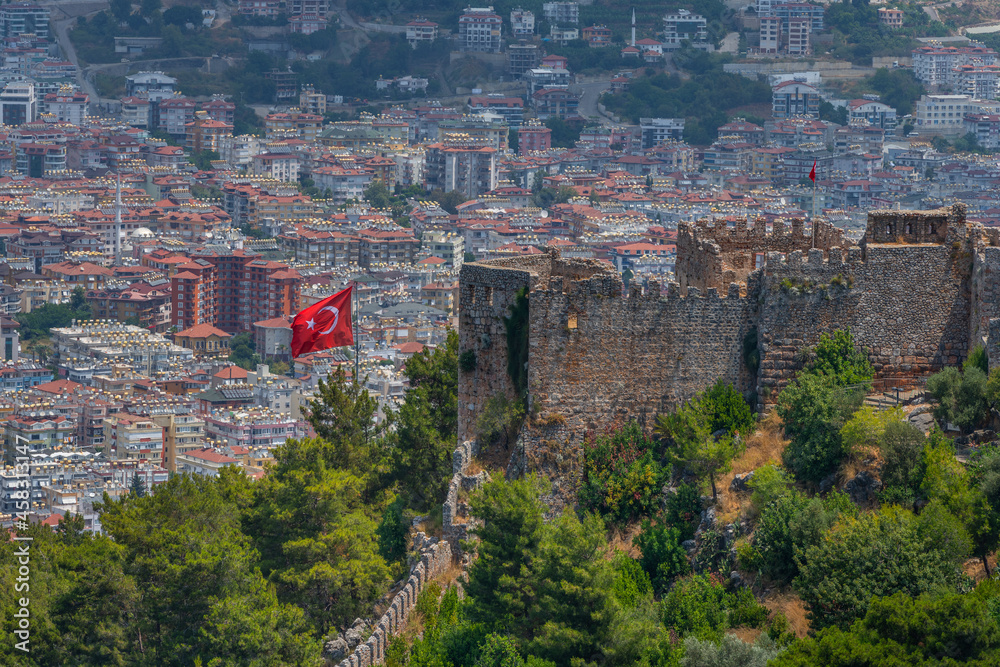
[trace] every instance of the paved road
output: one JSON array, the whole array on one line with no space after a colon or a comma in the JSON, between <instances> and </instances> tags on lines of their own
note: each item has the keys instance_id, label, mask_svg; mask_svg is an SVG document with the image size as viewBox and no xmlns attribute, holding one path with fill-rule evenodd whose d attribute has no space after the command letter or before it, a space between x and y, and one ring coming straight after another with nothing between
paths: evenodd
<instances>
[{"instance_id":1,"label":"paved road","mask_svg":"<svg viewBox=\"0 0 1000 667\"><path fill-rule=\"evenodd\" d=\"M600 80L598 81L574 84L569 87L570 92L580 95L579 114L585 118L594 117L599 117L602 123L611 122L601 115L597 108L597 104L601 94L610 88L610 80Z\"/></svg>"},{"instance_id":2,"label":"paved road","mask_svg":"<svg viewBox=\"0 0 1000 667\"><path fill-rule=\"evenodd\" d=\"M91 2L87 3L65 2L60 3L53 0L43 0L37 4L50 9L50 25L66 58L77 67L77 78L82 90L89 95L93 102L97 103L99 99L96 88L86 78L84 73L79 64L79 60L68 34L70 28L79 16L90 16L104 10L108 6L106 2Z\"/></svg>"}]
</instances>

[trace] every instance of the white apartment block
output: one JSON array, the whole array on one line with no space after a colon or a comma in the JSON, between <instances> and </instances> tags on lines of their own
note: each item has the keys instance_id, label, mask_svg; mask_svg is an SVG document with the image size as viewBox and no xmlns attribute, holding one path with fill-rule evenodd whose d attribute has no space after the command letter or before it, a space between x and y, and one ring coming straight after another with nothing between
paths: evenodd
<instances>
[{"instance_id":1,"label":"white apartment block","mask_svg":"<svg viewBox=\"0 0 1000 667\"><path fill-rule=\"evenodd\" d=\"M773 16L762 16L760 19L760 35L759 48L761 53L775 54L779 51L781 44L781 22L780 18Z\"/></svg>"},{"instance_id":2,"label":"white apartment block","mask_svg":"<svg viewBox=\"0 0 1000 667\"><path fill-rule=\"evenodd\" d=\"M459 19L459 40L463 51L472 52L483 52L498 53L501 47L502 29L502 19L491 6L484 8L475 8L467 7Z\"/></svg>"},{"instance_id":3,"label":"white apartment block","mask_svg":"<svg viewBox=\"0 0 1000 667\"><path fill-rule=\"evenodd\" d=\"M963 66L986 67L1000 64L997 53L992 49L982 46L951 47L933 46L928 46L915 49L912 53L914 72L917 79L927 85L942 85L952 83L954 72Z\"/></svg>"},{"instance_id":4,"label":"white apartment block","mask_svg":"<svg viewBox=\"0 0 1000 667\"><path fill-rule=\"evenodd\" d=\"M935 94L922 96L915 105L916 117L916 128L920 133L960 135L964 133L965 125L965 118L967 114L993 114L1000 113L1000 102L974 99L971 95L946 95Z\"/></svg>"},{"instance_id":5,"label":"white apartment block","mask_svg":"<svg viewBox=\"0 0 1000 667\"><path fill-rule=\"evenodd\" d=\"M692 13L684 9L679 9L675 13L664 16L664 51L673 51L681 48L683 42L687 41L696 47L704 47L707 43L707 21L703 16Z\"/></svg>"},{"instance_id":6,"label":"white apartment block","mask_svg":"<svg viewBox=\"0 0 1000 667\"><path fill-rule=\"evenodd\" d=\"M515 38L529 37L533 35L535 31L535 19L534 14L530 11L518 8L511 11L510 18L512 33Z\"/></svg>"},{"instance_id":7,"label":"white apartment block","mask_svg":"<svg viewBox=\"0 0 1000 667\"><path fill-rule=\"evenodd\" d=\"M575 2L547 2L543 4L543 15L546 21L554 25L575 25L579 23L579 3Z\"/></svg>"},{"instance_id":8,"label":"white apartment block","mask_svg":"<svg viewBox=\"0 0 1000 667\"><path fill-rule=\"evenodd\" d=\"M791 18L788 23L788 37L787 54L794 56L805 56L811 54L811 44L810 40L811 28L811 19L807 18Z\"/></svg>"}]
</instances>

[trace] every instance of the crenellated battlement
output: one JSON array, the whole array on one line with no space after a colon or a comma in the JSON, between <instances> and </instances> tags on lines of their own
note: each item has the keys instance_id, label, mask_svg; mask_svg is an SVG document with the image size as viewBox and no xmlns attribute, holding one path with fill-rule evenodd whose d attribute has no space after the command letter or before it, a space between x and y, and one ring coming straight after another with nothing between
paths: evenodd
<instances>
[{"instance_id":1,"label":"crenellated battlement","mask_svg":"<svg viewBox=\"0 0 1000 667\"><path fill-rule=\"evenodd\" d=\"M464 265L461 272L459 438L472 438L479 412L487 399L502 391L514 398L505 323L521 289L528 290L527 394L531 414L546 415L549 431L528 424L517 449L520 470L548 475L554 482L554 502L570 502L581 477L583 435L631 418L650 429L655 416L722 379L761 403L771 403L800 367L801 349L815 344L823 333L849 327L880 377L919 377L965 359L971 346L985 342L992 363L1000 363L1000 232L967 223L961 205L935 211L881 211L870 214L866 243L854 245L829 223L818 222L815 238L799 220L767 232L763 224L692 223L679 225L676 282L631 285L625 294L621 278L609 265L593 260L563 260L555 253Z\"/></svg>"},{"instance_id":2,"label":"crenellated battlement","mask_svg":"<svg viewBox=\"0 0 1000 667\"><path fill-rule=\"evenodd\" d=\"M966 206L962 203L957 203L949 207L935 210L915 210L911 211L891 210L870 210L863 244L939 244L947 242L955 234L965 235L966 215Z\"/></svg>"},{"instance_id":3,"label":"crenellated battlement","mask_svg":"<svg viewBox=\"0 0 1000 667\"><path fill-rule=\"evenodd\" d=\"M774 221L769 232L765 221L757 219L751 228L745 219L739 218L732 227L726 220L706 221L679 224L675 273L683 293L691 286L702 290L712 287L721 289L733 282L746 283L751 273L763 264L763 256L770 252L787 253L817 249L824 251L834 247L846 248L854 244L843 235L843 230L824 220L816 220L813 228L807 231L804 219L792 219L790 226L781 220Z\"/></svg>"}]
</instances>

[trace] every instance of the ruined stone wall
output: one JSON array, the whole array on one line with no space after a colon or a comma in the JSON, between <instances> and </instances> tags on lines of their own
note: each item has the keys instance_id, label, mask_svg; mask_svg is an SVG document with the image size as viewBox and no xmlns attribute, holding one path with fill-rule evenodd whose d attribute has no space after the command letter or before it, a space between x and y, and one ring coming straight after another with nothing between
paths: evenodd
<instances>
[{"instance_id":1,"label":"ruined stone wall","mask_svg":"<svg viewBox=\"0 0 1000 667\"><path fill-rule=\"evenodd\" d=\"M450 544L445 541L434 544L423 550L420 561L415 565L405 585L393 599L389 608L379 620L372 634L367 641L357 647L352 655L338 663L337 667L366 667L383 663L388 642L390 637L399 633L404 629L420 593L429 582L446 572L452 563L452 554Z\"/></svg>"},{"instance_id":2,"label":"ruined stone wall","mask_svg":"<svg viewBox=\"0 0 1000 667\"><path fill-rule=\"evenodd\" d=\"M878 377L921 376L965 359L973 342L986 336L992 360L1000 361L1000 236L965 223L962 206L941 211L876 213L870 227L889 224L884 233L870 228L866 244L845 249L832 245L840 236L824 230L821 249L795 250L806 238L798 225L787 235L781 225L765 244L754 241L758 228L716 229L712 239L700 239L692 227L678 236L712 250L699 266L723 267L725 254L772 246L763 269L746 274L746 284L730 283L722 297L714 286L702 291L694 284L670 284L662 295L655 282L645 294L636 289L622 299L620 278L594 262L565 263L554 255L462 268L463 309L468 301L473 309L462 314L462 349L477 345L484 332L495 339L472 374L460 374L460 439L472 434L476 411L495 390L512 391L506 368L506 346L502 320L519 285L530 287L528 389L531 415L512 457L507 474L538 471L554 481L553 508L572 498L582 475L581 448L586 435L631 418L650 428L653 416L702 390L720 378L770 402L801 366L800 350L817 342L822 333L850 327L858 344L868 352ZM756 329L761 366L755 376L744 367L743 342ZM942 220L947 223L944 239L937 240ZM899 229L914 242L899 242ZM688 270L687 277L709 278ZM492 285L492 302L483 294Z\"/></svg>"},{"instance_id":3,"label":"ruined stone wall","mask_svg":"<svg viewBox=\"0 0 1000 667\"><path fill-rule=\"evenodd\" d=\"M475 438L475 416L487 400L496 393L506 393L510 399L515 397L515 390L507 371L508 356L504 318L508 317L518 291L523 288L533 290L539 285L548 285L551 279L564 282L599 274L614 274L613 269L605 264L591 260L561 259L556 251L552 253L478 263L463 263L460 274L460 289L459 352L473 351L477 357L475 367L471 372L459 371L458 396L459 424L458 441Z\"/></svg>"},{"instance_id":4,"label":"ruined stone wall","mask_svg":"<svg viewBox=\"0 0 1000 667\"><path fill-rule=\"evenodd\" d=\"M970 326L970 350L978 345L983 345L987 351L991 367L1000 367L1000 324L1000 247L996 247L999 243L1000 229L989 229L990 234L984 234L974 258L972 281L972 296Z\"/></svg>"},{"instance_id":5,"label":"ruined stone wall","mask_svg":"<svg viewBox=\"0 0 1000 667\"><path fill-rule=\"evenodd\" d=\"M759 347L762 354L757 393L765 400L772 400L801 364L796 354L804 347L814 345L822 333L850 326L856 343L866 350L878 377L902 377L923 375L962 361L967 356L970 337L971 280L973 255L958 229L949 242L937 244L868 244L863 251L853 247L845 257L839 249L831 250L827 260L819 250L810 251L808 258L794 252L784 260L777 254L769 255L765 269L759 325Z\"/></svg>"},{"instance_id":6,"label":"ruined stone wall","mask_svg":"<svg viewBox=\"0 0 1000 667\"><path fill-rule=\"evenodd\" d=\"M936 244L945 242L950 228L965 224L965 204L957 204L952 207L926 211L881 210L870 211L863 244L876 243Z\"/></svg>"},{"instance_id":7,"label":"ruined stone wall","mask_svg":"<svg viewBox=\"0 0 1000 667\"><path fill-rule=\"evenodd\" d=\"M771 252L789 253L797 250L804 251L814 248L825 250L835 247L847 247L851 243L843 236L843 230L824 220L817 221L815 231L806 232L803 219L792 219L790 229L780 220L773 223L771 232L767 233L765 220L758 220L749 228L745 219L738 219L731 228L723 218L712 222L680 223L678 229L677 254L675 273L683 295L690 285L703 291L708 288L727 289L731 282L745 283L750 275L757 267L757 254Z\"/></svg>"},{"instance_id":8,"label":"ruined stone wall","mask_svg":"<svg viewBox=\"0 0 1000 667\"><path fill-rule=\"evenodd\" d=\"M582 473L582 446L585 433L596 433L613 424L632 419L651 429L653 417L706 388L720 378L743 390L753 389L753 379L743 364L743 340L752 324L756 303L754 282L749 298L740 297L740 285L733 284L724 296L712 288L703 297L694 286L681 298L677 284L670 284L664 295L654 282L645 294L633 287L628 298L621 298L621 284L617 276L604 276L566 283L554 280L531 293L529 379L530 410L536 417L528 424L519 444L522 448L520 470L544 472L554 483L553 497L546 500L555 511L572 496Z\"/></svg>"},{"instance_id":9,"label":"ruined stone wall","mask_svg":"<svg viewBox=\"0 0 1000 667\"><path fill-rule=\"evenodd\" d=\"M464 554L462 543L470 538L470 531L476 524L470 516L468 504L461 499L462 491L470 492L478 488L487 481L487 474L483 471L470 475L470 464L480 451L476 440L468 440L460 443L453 453L453 476L449 484L449 489L443 507L443 527L444 537L451 546L452 557L459 562Z\"/></svg>"}]
</instances>

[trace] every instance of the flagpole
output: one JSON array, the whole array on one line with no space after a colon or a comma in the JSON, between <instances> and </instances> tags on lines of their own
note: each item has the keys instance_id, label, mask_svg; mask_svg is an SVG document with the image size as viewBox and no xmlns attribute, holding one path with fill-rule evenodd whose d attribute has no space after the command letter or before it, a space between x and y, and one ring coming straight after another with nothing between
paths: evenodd
<instances>
[{"instance_id":1,"label":"flagpole","mask_svg":"<svg viewBox=\"0 0 1000 667\"><path fill-rule=\"evenodd\" d=\"M355 382L360 383L358 374L359 372L359 351L360 347L359 332L359 317L360 319L359 297L357 293L357 282L355 279L352 286L353 287L352 292L354 293L355 309L354 326L355 334L354 338L355 346L355 370L354 372Z\"/></svg>"},{"instance_id":2,"label":"flagpole","mask_svg":"<svg viewBox=\"0 0 1000 667\"><path fill-rule=\"evenodd\" d=\"M812 234L811 247L815 249L816 235L816 227L817 223L816 212L817 179L816 166L817 163L815 159L810 175L810 178L813 183L812 214Z\"/></svg>"}]
</instances>

